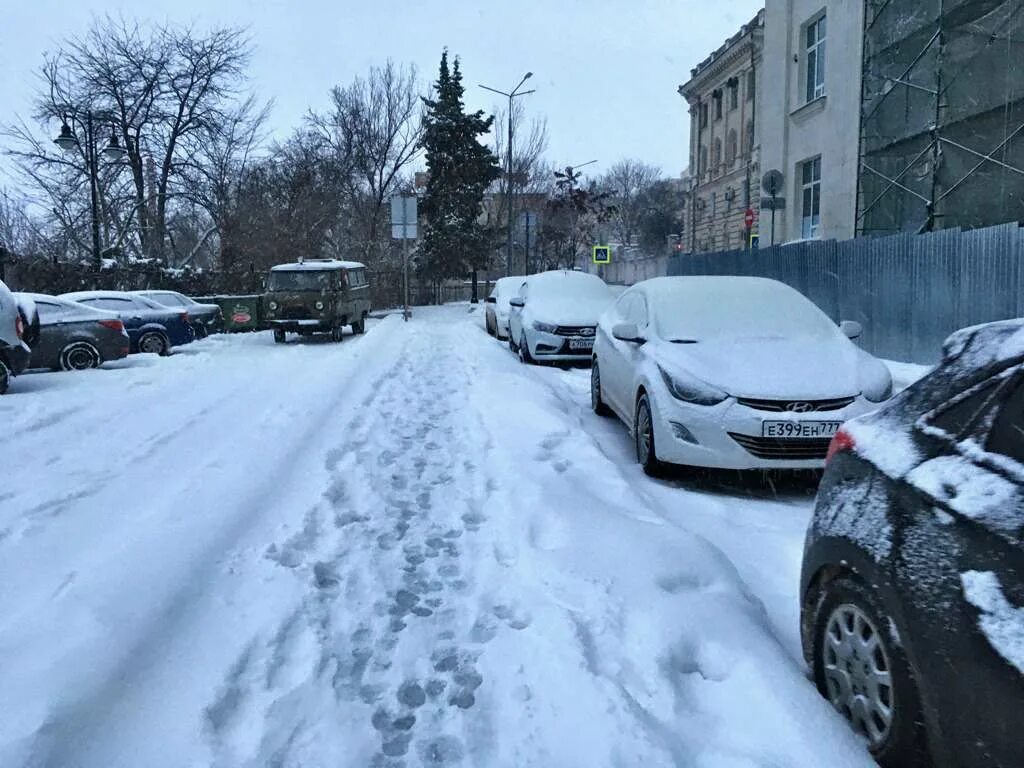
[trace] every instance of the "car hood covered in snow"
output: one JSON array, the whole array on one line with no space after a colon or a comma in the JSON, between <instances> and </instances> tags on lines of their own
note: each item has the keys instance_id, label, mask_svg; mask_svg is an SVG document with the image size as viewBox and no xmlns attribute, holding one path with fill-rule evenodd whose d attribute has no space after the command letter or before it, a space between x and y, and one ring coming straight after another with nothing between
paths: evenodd
<instances>
[{"instance_id":1,"label":"car hood covered in snow","mask_svg":"<svg viewBox=\"0 0 1024 768\"><path fill-rule=\"evenodd\" d=\"M824 343L819 339L750 338L716 339L705 342L687 343L658 342L657 357L669 369L681 369L737 397L826 399L852 396L860 393L863 377L873 374L887 375L882 364L862 352L852 344L841 339Z\"/></svg>"},{"instance_id":2,"label":"car hood covered in snow","mask_svg":"<svg viewBox=\"0 0 1024 768\"><path fill-rule=\"evenodd\" d=\"M561 325L579 325L596 326L600 317L614 301L615 296L604 281L594 275L571 271L552 271L534 275L527 279L525 315L529 320Z\"/></svg>"}]
</instances>

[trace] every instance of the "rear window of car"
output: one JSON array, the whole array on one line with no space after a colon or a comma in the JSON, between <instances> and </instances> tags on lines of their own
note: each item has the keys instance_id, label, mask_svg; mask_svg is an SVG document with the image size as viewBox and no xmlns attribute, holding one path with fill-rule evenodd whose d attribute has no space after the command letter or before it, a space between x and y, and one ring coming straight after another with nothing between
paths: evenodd
<instances>
[{"instance_id":1,"label":"rear window of car","mask_svg":"<svg viewBox=\"0 0 1024 768\"><path fill-rule=\"evenodd\" d=\"M83 299L79 302L89 306L116 311L128 311L134 307L134 303L127 299L106 297L100 298L89 298Z\"/></svg>"},{"instance_id":2,"label":"rear window of car","mask_svg":"<svg viewBox=\"0 0 1024 768\"><path fill-rule=\"evenodd\" d=\"M57 317L66 310L62 305L55 303L36 300L35 303L41 320Z\"/></svg>"},{"instance_id":3,"label":"rear window of car","mask_svg":"<svg viewBox=\"0 0 1024 768\"><path fill-rule=\"evenodd\" d=\"M157 294L150 294L146 296L148 298L170 307L176 307L187 306L187 302L180 297L171 293L161 293Z\"/></svg>"}]
</instances>

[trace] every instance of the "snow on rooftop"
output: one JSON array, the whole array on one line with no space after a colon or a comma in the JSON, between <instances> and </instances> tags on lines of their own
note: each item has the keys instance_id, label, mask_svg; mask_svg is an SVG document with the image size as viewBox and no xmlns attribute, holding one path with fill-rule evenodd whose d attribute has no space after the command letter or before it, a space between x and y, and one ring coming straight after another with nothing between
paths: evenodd
<instances>
[{"instance_id":1,"label":"snow on rooftop","mask_svg":"<svg viewBox=\"0 0 1024 768\"><path fill-rule=\"evenodd\" d=\"M365 268L364 264L359 262L328 259L318 259L277 265L271 268L271 271L316 271L346 269L356 269Z\"/></svg>"}]
</instances>

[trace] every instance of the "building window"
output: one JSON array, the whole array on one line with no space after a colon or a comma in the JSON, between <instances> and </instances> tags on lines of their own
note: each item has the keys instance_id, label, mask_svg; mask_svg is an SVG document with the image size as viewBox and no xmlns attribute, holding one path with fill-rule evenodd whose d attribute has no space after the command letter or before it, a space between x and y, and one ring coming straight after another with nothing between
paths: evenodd
<instances>
[{"instance_id":1,"label":"building window","mask_svg":"<svg viewBox=\"0 0 1024 768\"><path fill-rule=\"evenodd\" d=\"M715 107L715 119L718 120L723 117L723 91L720 89L716 89L712 94Z\"/></svg>"},{"instance_id":2,"label":"building window","mask_svg":"<svg viewBox=\"0 0 1024 768\"><path fill-rule=\"evenodd\" d=\"M717 217L717 192L712 192L711 197L711 214L712 218Z\"/></svg>"},{"instance_id":3,"label":"building window","mask_svg":"<svg viewBox=\"0 0 1024 768\"><path fill-rule=\"evenodd\" d=\"M707 146L702 146L700 149L700 156L698 172L699 176L708 172L708 150Z\"/></svg>"},{"instance_id":4,"label":"building window","mask_svg":"<svg viewBox=\"0 0 1024 768\"><path fill-rule=\"evenodd\" d=\"M730 110L734 110L738 108L739 102L739 80L737 77L733 77L728 80Z\"/></svg>"},{"instance_id":5,"label":"building window","mask_svg":"<svg viewBox=\"0 0 1024 768\"><path fill-rule=\"evenodd\" d=\"M801 163L802 203L801 235L805 240L818 237L820 226L821 168L821 158L819 157Z\"/></svg>"},{"instance_id":6,"label":"building window","mask_svg":"<svg viewBox=\"0 0 1024 768\"><path fill-rule=\"evenodd\" d=\"M748 101L754 100L756 88L756 73L755 69L752 69L747 72L746 97Z\"/></svg>"},{"instance_id":7,"label":"building window","mask_svg":"<svg viewBox=\"0 0 1024 768\"><path fill-rule=\"evenodd\" d=\"M809 23L806 28L806 100L809 102L825 94L826 18L824 15L816 20Z\"/></svg>"},{"instance_id":8,"label":"building window","mask_svg":"<svg viewBox=\"0 0 1024 768\"><path fill-rule=\"evenodd\" d=\"M738 139L736 129L731 129L728 135L726 149L726 163L730 166L735 163L738 153Z\"/></svg>"},{"instance_id":9,"label":"building window","mask_svg":"<svg viewBox=\"0 0 1024 768\"><path fill-rule=\"evenodd\" d=\"M709 112L708 104L704 102L699 105L699 122L700 128L706 128L708 124Z\"/></svg>"},{"instance_id":10,"label":"building window","mask_svg":"<svg viewBox=\"0 0 1024 768\"><path fill-rule=\"evenodd\" d=\"M720 172L722 161L722 142L720 138L715 138L714 141L712 159L713 171L716 173Z\"/></svg>"}]
</instances>

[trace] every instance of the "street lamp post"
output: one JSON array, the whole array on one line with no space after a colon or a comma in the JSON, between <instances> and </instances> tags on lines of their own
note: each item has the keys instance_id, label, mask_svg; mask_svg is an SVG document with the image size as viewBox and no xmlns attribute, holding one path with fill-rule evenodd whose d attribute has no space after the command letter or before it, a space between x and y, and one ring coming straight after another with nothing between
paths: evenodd
<instances>
[{"instance_id":1,"label":"street lamp post","mask_svg":"<svg viewBox=\"0 0 1024 768\"><path fill-rule=\"evenodd\" d=\"M506 275L512 275L513 245L513 238L512 234L513 224L513 106L514 98L527 95L535 92L535 90L519 91L525 82L533 76L533 72L527 72L517 86L509 93L480 84L481 88L507 97L509 105L507 118L508 130L506 161L507 224L508 228L507 236ZM476 283L474 276L474 292Z\"/></svg>"},{"instance_id":2,"label":"street lamp post","mask_svg":"<svg viewBox=\"0 0 1024 768\"><path fill-rule=\"evenodd\" d=\"M99 194L98 181L99 170L97 145L94 126L94 116L92 110L86 110L84 115L85 147L81 147L79 140L68 122L67 116L63 116L60 134L54 141L61 150L71 152L80 149L84 152L89 180L90 194L92 242L92 253L94 266L98 271L102 266L102 252L100 242ZM112 121L110 141L103 150L104 159L116 163L126 155L125 149L120 146Z\"/></svg>"}]
</instances>

